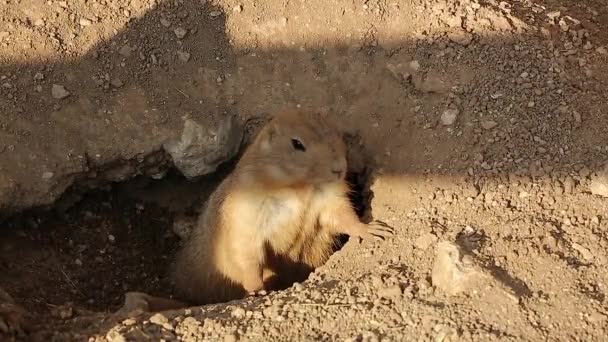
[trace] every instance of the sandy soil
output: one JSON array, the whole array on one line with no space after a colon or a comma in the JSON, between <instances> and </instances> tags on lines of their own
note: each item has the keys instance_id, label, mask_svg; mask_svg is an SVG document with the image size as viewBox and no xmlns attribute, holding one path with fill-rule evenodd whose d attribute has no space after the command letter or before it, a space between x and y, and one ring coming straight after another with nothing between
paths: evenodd
<instances>
[{"instance_id":1,"label":"sandy soil","mask_svg":"<svg viewBox=\"0 0 608 342\"><path fill-rule=\"evenodd\" d=\"M471 1L467 0L255 1L74 0L70 1L0 0L0 218L0 289L0 336L3 340L84 341L204 340L215 341L403 341L604 340L608 333L608 170L608 8L603 1ZM235 115L240 123L287 106L323 111L341 118L349 131L360 136L368 156L363 165L372 170L368 214L395 226L396 237L382 242L350 241L306 281L284 290L227 303L153 315L114 316L128 290L159 295L172 294L165 271L180 240L176 231L184 217L195 217L202 202L231 165L224 165L217 173L188 180L172 168L166 142L179 138L188 119L215 130L225 117ZM11 333L3 310L16 302L26 310L25 333Z\"/></svg>"}]
</instances>

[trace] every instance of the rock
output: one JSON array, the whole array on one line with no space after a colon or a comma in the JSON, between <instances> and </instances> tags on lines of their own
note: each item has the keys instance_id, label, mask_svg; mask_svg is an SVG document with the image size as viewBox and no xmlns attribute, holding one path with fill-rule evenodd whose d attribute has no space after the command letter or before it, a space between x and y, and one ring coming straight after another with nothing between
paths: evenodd
<instances>
[{"instance_id":1,"label":"rock","mask_svg":"<svg viewBox=\"0 0 608 342\"><path fill-rule=\"evenodd\" d=\"M572 248L580 253L583 258L588 261L592 261L594 259L594 255L593 254L590 250L583 246L577 243L572 243Z\"/></svg>"},{"instance_id":2,"label":"rock","mask_svg":"<svg viewBox=\"0 0 608 342\"><path fill-rule=\"evenodd\" d=\"M416 82L414 83L417 89L425 93L441 93L446 91L446 86L440 76L435 74L430 74L421 82Z\"/></svg>"},{"instance_id":3,"label":"rock","mask_svg":"<svg viewBox=\"0 0 608 342\"><path fill-rule=\"evenodd\" d=\"M414 245L417 249L425 250L433 244L438 240L437 236L431 233L427 233L420 236L415 240Z\"/></svg>"},{"instance_id":4,"label":"rock","mask_svg":"<svg viewBox=\"0 0 608 342\"><path fill-rule=\"evenodd\" d=\"M156 314L150 317L149 320L152 324L154 324L162 326L169 323L169 320L164 315L160 313L156 313Z\"/></svg>"},{"instance_id":5,"label":"rock","mask_svg":"<svg viewBox=\"0 0 608 342\"><path fill-rule=\"evenodd\" d=\"M394 285L392 286L386 287L382 289L378 290L378 296L382 298L395 299L397 299L401 297L402 293L401 289L398 285Z\"/></svg>"},{"instance_id":6,"label":"rock","mask_svg":"<svg viewBox=\"0 0 608 342\"><path fill-rule=\"evenodd\" d=\"M412 60L409 64L409 66L412 70L417 71L420 69L420 64L418 60Z\"/></svg>"},{"instance_id":7,"label":"rock","mask_svg":"<svg viewBox=\"0 0 608 342\"><path fill-rule=\"evenodd\" d=\"M597 49L596 47L596 52L600 53L598 54L604 54L602 55L608 54L608 49L607 49L604 47L598 47Z\"/></svg>"},{"instance_id":8,"label":"rock","mask_svg":"<svg viewBox=\"0 0 608 342\"><path fill-rule=\"evenodd\" d=\"M234 6L233 8L233 12L237 13L241 13L243 10L243 6L239 4L239 5Z\"/></svg>"},{"instance_id":9,"label":"rock","mask_svg":"<svg viewBox=\"0 0 608 342\"><path fill-rule=\"evenodd\" d=\"M209 16L213 19L214 19L220 16L222 13L223 12L219 11L215 10L217 11L211 11L209 14Z\"/></svg>"},{"instance_id":10,"label":"rock","mask_svg":"<svg viewBox=\"0 0 608 342\"><path fill-rule=\"evenodd\" d=\"M441 117L441 121L442 125L447 126L453 125L455 123L460 112L458 109L454 109L450 108L451 109L447 109L442 113Z\"/></svg>"},{"instance_id":11,"label":"rock","mask_svg":"<svg viewBox=\"0 0 608 342\"><path fill-rule=\"evenodd\" d=\"M43 172L42 177L42 179L46 180L50 180L52 177L53 179L54 173L52 172L45 171L47 172Z\"/></svg>"},{"instance_id":12,"label":"rock","mask_svg":"<svg viewBox=\"0 0 608 342\"><path fill-rule=\"evenodd\" d=\"M573 111L573 117L576 123L580 123L582 122L582 118L580 113L577 111Z\"/></svg>"},{"instance_id":13,"label":"rock","mask_svg":"<svg viewBox=\"0 0 608 342\"><path fill-rule=\"evenodd\" d=\"M462 32L462 33L450 35L449 38L451 41L462 46L466 46L470 45L474 37L470 34Z\"/></svg>"},{"instance_id":14,"label":"rock","mask_svg":"<svg viewBox=\"0 0 608 342\"><path fill-rule=\"evenodd\" d=\"M79 24L83 27L87 27L92 25L92 21L88 19L84 18L82 18L79 20Z\"/></svg>"},{"instance_id":15,"label":"rock","mask_svg":"<svg viewBox=\"0 0 608 342\"><path fill-rule=\"evenodd\" d=\"M486 130L490 130L497 126L499 124L494 121L491 120L481 121L481 127Z\"/></svg>"},{"instance_id":16,"label":"rock","mask_svg":"<svg viewBox=\"0 0 608 342\"><path fill-rule=\"evenodd\" d=\"M174 33L178 39L182 39L186 36L188 31L185 29L181 27L179 27L174 29Z\"/></svg>"},{"instance_id":17,"label":"rock","mask_svg":"<svg viewBox=\"0 0 608 342\"><path fill-rule=\"evenodd\" d=\"M126 58L130 56L132 52L132 48L128 45L124 45L119 49L118 53L124 57Z\"/></svg>"},{"instance_id":18,"label":"rock","mask_svg":"<svg viewBox=\"0 0 608 342\"><path fill-rule=\"evenodd\" d=\"M220 122L218 126L214 128L207 128L202 126L198 123L191 119L187 119L184 123L184 129L179 140L165 143L163 147L171 156L175 165L187 178L191 178L214 172L220 164L235 156L240 145L243 135L242 129L234 116L228 116Z\"/></svg>"},{"instance_id":19,"label":"rock","mask_svg":"<svg viewBox=\"0 0 608 342\"><path fill-rule=\"evenodd\" d=\"M64 86L55 84L53 84L51 90L51 94L53 98L60 100L64 99L70 96L70 92L66 90Z\"/></svg>"},{"instance_id":20,"label":"rock","mask_svg":"<svg viewBox=\"0 0 608 342\"><path fill-rule=\"evenodd\" d=\"M608 197L608 165L606 165L603 170L600 171L593 175L590 183L589 188L590 192L595 195L604 197Z\"/></svg>"},{"instance_id":21,"label":"rock","mask_svg":"<svg viewBox=\"0 0 608 342\"><path fill-rule=\"evenodd\" d=\"M236 318L241 318L245 317L246 313L244 309L239 307L235 308L234 309L231 313L231 317L232 316Z\"/></svg>"},{"instance_id":22,"label":"rock","mask_svg":"<svg viewBox=\"0 0 608 342\"><path fill-rule=\"evenodd\" d=\"M161 18L160 21L160 23L163 27L168 28L171 26L171 22L168 20L164 18Z\"/></svg>"},{"instance_id":23,"label":"rock","mask_svg":"<svg viewBox=\"0 0 608 342\"><path fill-rule=\"evenodd\" d=\"M463 263L459 247L451 242L443 241L436 246L436 255L431 275L432 281L432 285L449 295L454 295L466 291L472 278L477 272Z\"/></svg>"},{"instance_id":24,"label":"rock","mask_svg":"<svg viewBox=\"0 0 608 342\"><path fill-rule=\"evenodd\" d=\"M185 63L189 61L191 56L190 53L182 51L177 51L177 55L179 60Z\"/></svg>"},{"instance_id":25,"label":"rock","mask_svg":"<svg viewBox=\"0 0 608 342\"><path fill-rule=\"evenodd\" d=\"M110 82L110 83L113 87L118 88L122 87L125 84L118 78L113 78Z\"/></svg>"}]
</instances>

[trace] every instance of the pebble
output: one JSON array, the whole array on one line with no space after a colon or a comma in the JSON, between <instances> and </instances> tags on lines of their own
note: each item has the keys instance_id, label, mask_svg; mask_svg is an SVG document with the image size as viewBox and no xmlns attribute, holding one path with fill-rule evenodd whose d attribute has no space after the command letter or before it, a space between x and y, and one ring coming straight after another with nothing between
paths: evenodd
<instances>
[{"instance_id":1,"label":"pebble","mask_svg":"<svg viewBox=\"0 0 608 342\"><path fill-rule=\"evenodd\" d=\"M60 100L67 98L71 93L65 89L66 88L62 85L53 84L51 90L51 94L53 98Z\"/></svg>"},{"instance_id":2,"label":"pebble","mask_svg":"<svg viewBox=\"0 0 608 342\"><path fill-rule=\"evenodd\" d=\"M177 51L177 55L179 60L185 63L186 62L187 62L190 60L191 54L187 52L183 51Z\"/></svg>"},{"instance_id":3,"label":"pebble","mask_svg":"<svg viewBox=\"0 0 608 342\"><path fill-rule=\"evenodd\" d=\"M187 30L181 27L179 27L174 29L174 33L178 39L183 39L187 34Z\"/></svg>"},{"instance_id":4,"label":"pebble","mask_svg":"<svg viewBox=\"0 0 608 342\"><path fill-rule=\"evenodd\" d=\"M168 28L171 26L171 22L168 20L164 18L161 18L160 21L160 23L163 27Z\"/></svg>"},{"instance_id":5,"label":"pebble","mask_svg":"<svg viewBox=\"0 0 608 342\"><path fill-rule=\"evenodd\" d=\"M92 25L92 21L88 19L84 18L82 18L79 20L79 24L84 27L87 27Z\"/></svg>"},{"instance_id":6,"label":"pebble","mask_svg":"<svg viewBox=\"0 0 608 342\"><path fill-rule=\"evenodd\" d=\"M394 285L392 286L386 287L382 289L378 290L378 296L382 298L396 299L401 297L402 293L401 289L398 285Z\"/></svg>"},{"instance_id":7,"label":"pebble","mask_svg":"<svg viewBox=\"0 0 608 342\"><path fill-rule=\"evenodd\" d=\"M604 169L598 172L597 174L593 175L589 187L590 192L594 195L604 197L608 197L608 165L606 165Z\"/></svg>"},{"instance_id":8,"label":"pebble","mask_svg":"<svg viewBox=\"0 0 608 342\"><path fill-rule=\"evenodd\" d=\"M215 18L219 17L222 13L221 11L211 11L209 14L209 15L211 18Z\"/></svg>"},{"instance_id":9,"label":"pebble","mask_svg":"<svg viewBox=\"0 0 608 342\"><path fill-rule=\"evenodd\" d=\"M167 317L160 313L158 313L150 317L149 321L153 324L161 326L166 329L169 330L173 330L173 326L169 323L169 321Z\"/></svg>"},{"instance_id":10,"label":"pebble","mask_svg":"<svg viewBox=\"0 0 608 342\"><path fill-rule=\"evenodd\" d=\"M595 50L600 54L604 54L602 55L608 54L608 50L604 47L599 47Z\"/></svg>"},{"instance_id":11,"label":"pebble","mask_svg":"<svg viewBox=\"0 0 608 342\"><path fill-rule=\"evenodd\" d=\"M585 247L577 243L572 243L572 248L580 253L583 258L588 261L590 261L594 259L594 256L592 252L591 254L591 251Z\"/></svg>"},{"instance_id":12,"label":"pebble","mask_svg":"<svg viewBox=\"0 0 608 342\"><path fill-rule=\"evenodd\" d=\"M232 311L231 315L236 318L241 318L245 317L246 313L246 312L243 308L237 307Z\"/></svg>"},{"instance_id":13,"label":"pebble","mask_svg":"<svg viewBox=\"0 0 608 342\"><path fill-rule=\"evenodd\" d=\"M412 70L417 71L420 69L420 64L418 60L414 60L410 62L409 65Z\"/></svg>"},{"instance_id":14,"label":"pebble","mask_svg":"<svg viewBox=\"0 0 608 342\"><path fill-rule=\"evenodd\" d=\"M460 112L458 109L447 109L442 113L441 117L441 121L442 125L447 126L453 125L455 123L458 116Z\"/></svg>"},{"instance_id":15,"label":"pebble","mask_svg":"<svg viewBox=\"0 0 608 342\"><path fill-rule=\"evenodd\" d=\"M131 47L128 45L124 45L119 49L118 53L124 57L128 57L131 55L132 51Z\"/></svg>"},{"instance_id":16,"label":"pebble","mask_svg":"<svg viewBox=\"0 0 608 342\"><path fill-rule=\"evenodd\" d=\"M234 6L233 8L233 12L237 13L241 13L243 10L243 6L239 4L239 5Z\"/></svg>"},{"instance_id":17,"label":"pebble","mask_svg":"<svg viewBox=\"0 0 608 342\"><path fill-rule=\"evenodd\" d=\"M110 83L113 87L118 88L122 87L125 84L118 78L113 78L110 82Z\"/></svg>"},{"instance_id":18,"label":"pebble","mask_svg":"<svg viewBox=\"0 0 608 342\"><path fill-rule=\"evenodd\" d=\"M447 241L443 241L437 245L436 255L431 274L432 285L449 295L453 295L467 290L469 281L475 272L467 270L461 261L461 253L457 245Z\"/></svg>"},{"instance_id":19,"label":"pebble","mask_svg":"<svg viewBox=\"0 0 608 342\"><path fill-rule=\"evenodd\" d=\"M481 123L481 127L486 130L490 130L497 126L498 124L497 122L490 120L486 120L488 121L482 121Z\"/></svg>"}]
</instances>

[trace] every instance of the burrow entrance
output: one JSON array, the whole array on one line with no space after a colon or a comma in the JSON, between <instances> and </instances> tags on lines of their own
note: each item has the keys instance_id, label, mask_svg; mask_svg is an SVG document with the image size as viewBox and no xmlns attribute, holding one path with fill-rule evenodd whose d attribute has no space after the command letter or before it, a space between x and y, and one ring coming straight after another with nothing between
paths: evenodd
<instances>
[{"instance_id":1,"label":"burrow entrance","mask_svg":"<svg viewBox=\"0 0 608 342\"><path fill-rule=\"evenodd\" d=\"M171 296L172 288L167 275L168 268L179 245L181 222L194 222L204 202L219 183L233 169L236 159L221 166L214 174L189 181L173 168L161 181L141 176L125 182L112 184L83 194L68 209L61 205L42 212L26 212L3 223L0 232L0 287L10 294L14 300L35 315L32 329L41 324L48 326L87 312L113 312L123 304L125 292L139 291L158 296ZM353 188L351 199L358 214L365 220L369 215L371 195L369 188L371 169L359 138L355 135L346 137L349 147L349 163L352 167L347 177ZM340 236L336 249L341 248L348 238Z\"/></svg>"}]
</instances>

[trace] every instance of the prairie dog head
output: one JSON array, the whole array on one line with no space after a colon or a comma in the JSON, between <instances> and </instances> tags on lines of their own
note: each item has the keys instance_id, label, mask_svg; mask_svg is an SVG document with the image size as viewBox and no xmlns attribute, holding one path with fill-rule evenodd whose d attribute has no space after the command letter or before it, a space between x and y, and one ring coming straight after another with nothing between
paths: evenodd
<instances>
[{"instance_id":1,"label":"prairie dog head","mask_svg":"<svg viewBox=\"0 0 608 342\"><path fill-rule=\"evenodd\" d=\"M267 182L280 186L289 186L301 184L312 184L317 185L339 181L344 179L347 167L346 158L346 148L341 133L335 124L321 114L293 111L295 112L284 112L275 116L261 131L253 143L253 153L255 157L256 169Z\"/></svg>"}]
</instances>

